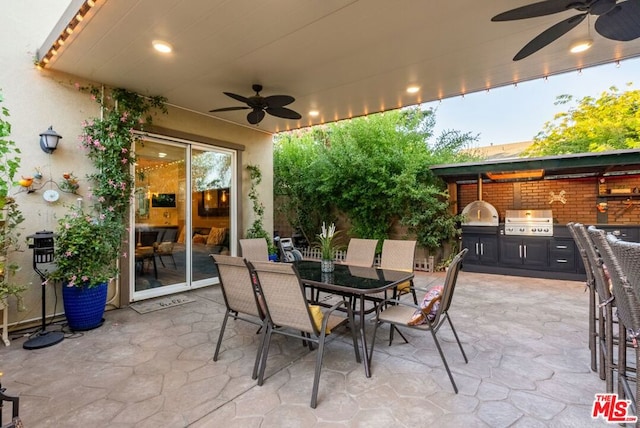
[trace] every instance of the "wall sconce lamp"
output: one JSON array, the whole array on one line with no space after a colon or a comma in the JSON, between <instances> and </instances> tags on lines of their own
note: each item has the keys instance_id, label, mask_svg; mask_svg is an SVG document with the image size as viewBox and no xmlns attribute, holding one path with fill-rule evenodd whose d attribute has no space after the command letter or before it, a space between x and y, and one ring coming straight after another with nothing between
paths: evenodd
<instances>
[{"instance_id":1,"label":"wall sconce lamp","mask_svg":"<svg viewBox=\"0 0 640 428\"><path fill-rule=\"evenodd\" d=\"M40 138L40 146L45 153L52 154L56 150L59 140L62 139L62 136L52 129L51 125L47 130L39 134Z\"/></svg>"}]
</instances>

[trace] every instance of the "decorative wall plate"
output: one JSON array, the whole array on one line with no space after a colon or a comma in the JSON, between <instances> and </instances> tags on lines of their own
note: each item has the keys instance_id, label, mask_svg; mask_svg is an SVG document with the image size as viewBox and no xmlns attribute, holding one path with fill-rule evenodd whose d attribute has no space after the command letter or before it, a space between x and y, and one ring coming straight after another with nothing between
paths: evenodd
<instances>
[{"instance_id":1,"label":"decorative wall plate","mask_svg":"<svg viewBox=\"0 0 640 428\"><path fill-rule=\"evenodd\" d=\"M43 194L43 199L48 202L54 202L58 200L59 198L59 194L56 190L50 189L46 190Z\"/></svg>"}]
</instances>

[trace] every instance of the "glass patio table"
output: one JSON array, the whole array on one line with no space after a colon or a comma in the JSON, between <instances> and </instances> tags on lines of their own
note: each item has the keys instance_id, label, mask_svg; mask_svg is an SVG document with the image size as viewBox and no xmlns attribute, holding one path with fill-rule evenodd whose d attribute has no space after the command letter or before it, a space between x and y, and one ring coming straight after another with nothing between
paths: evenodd
<instances>
[{"instance_id":1,"label":"glass patio table","mask_svg":"<svg viewBox=\"0 0 640 428\"><path fill-rule=\"evenodd\" d=\"M371 376L369 363L370 359L368 348L366 344L365 319L365 296L392 289L399 284L413 279L414 274L410 272L385 269L354 266L336 263L334 272L328 273L321 272L321 263L317 261L301 260L293 263L300 279L304 284L312 286L326 292L336 292L343 295L359 299L359 331L364 357L365 373L367 377Z\"/></svg>"}]
</instances>

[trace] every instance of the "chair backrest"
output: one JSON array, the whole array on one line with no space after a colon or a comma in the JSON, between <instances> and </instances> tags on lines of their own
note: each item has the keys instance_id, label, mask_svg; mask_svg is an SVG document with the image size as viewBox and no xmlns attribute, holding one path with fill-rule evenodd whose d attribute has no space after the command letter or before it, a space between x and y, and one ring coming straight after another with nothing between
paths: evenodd
<instances>
[{"instance_id":1,"label":"chair backrest","mask_svg":"<svg viewBox=\"0 0 640 428\"><path fill-rule=\"evenodd\" d=\"M612 245L612 249L618 260L624 273L627 277L629 283L634 289L637 295L640 296L640 243L634 242L629 242L621 240L616 240Z\"/></svg>"},{"instance_id":2,"label":"chair backrest","mask_svg":"<svg viewBox=\"0 0 640 428\"><path fill-rule=\"evenodd\" d=\"M165 230L163 235L161 239L161 242L175 242L177 237L177 229L174 228L170 228Z\"/></svg>"},{"instance_id":3,"label":"chair backrest","mask_svg":"<svg viewBox=\"0 0 640 428\"><path fill-rule=\"evenodd\" d=\"M414 268L414 261L416 244L416 240L393 240L387 239L383 242L380 267L384 269L400 270L413 272Z\"/></svg>"},{"instance_id":4,"label":"chair backrest","mask_svg":"<svg viewBox=\"0 0 640 428\"><path fill-rule=\"evenodd\" d=\"M616 310L618 317L626 327L634 333L627 333L632 334L636 337L640 334L640 304L635 292L629 284L624 274L620 265L611 248L611 244L616 242L617 238L612 235L607 235L605 231L591 226L588 229L588 233L598 250L609 273L613 290L613 294L615 298Z\"/></svg>"},{"instance_id":5,"label":"chair backrest","mask_svg":"<svg viewBox=\"0 0 640 428\"><path fill-rule=\"evenodd\" d=\"M585 268L587 279L586 284L591 288L595 287L595 280L593 272L594 270L591 264L587 255L587 251L583 242L578 235L577 227L582 227L582 225L571 222L566 225L572 237L580 255L582 261Z\"/></svg>"},{"instance_id":6,"label":"chair backrest","mask_svg":"<svg viewBox=\"0 0 640 428\"><path fill-rule=\"evenodd\" d=\"M246 260L251 262L256 261L269 261L269 256L267 243L266 239L262 238L251 238L249 239L240 239L239 242L242 254L242 255Z\"/></svg>"},{"instance_id":7,"label":"chair backrest","mask_svg":"<svg viewBox=\"0 0 640 428\"><path fill-rule=\"evenodd\" d=\"M432 324L437 326L440 321L441 315L449 310L457 281L458 275L462 265L462 261L468 251L468 248L464 248L458 253L456 255L448 266L443 286L441 302L435 318Z\"/></svg>"},{"instance_id":8,"label":"chair backrest","mask_svg":"<svg viewBox=\"0 0 640 428\"><path fill-rule=\"evenodd\" d=\"M576 232L576 236L584 249L588 259L589 265L585 265L585 269L591 268L596 290L600 301L603 302L610 300L611 297L611 293L608 280L604 270L604 262L601 256L596 249L594 242L590 237L585 226L576 222L572 228Z\"/></svg>"},{"instance_id":9,"label":"chair backrest","mask_svg":"<svg viewBox=\"0 0 640 428\"><path fill-rule=\"evenodd\" d=\"M373 267L376 249L378 241L374 239L351 238L348 245L346 256L344 263L353 266Z\"/></svg>"},{"instance_id":10,"label":"chair backrest","mask_svg":"<svg viewBox=\"0 0 640 428\"><path fill-rule=\"evenodd\" d=\"M258 262L249 262L250 265L258 277L259 288L264 299L269 320L274 326L287 327L295 330L317 335L320 333L313 323L303 288L295 271L292 264L286 263Z\"/></svg>"},{"instance_id":11,"label":"chair backrest","mask_svg":"<svg viewBox=\"0 0 640 428\"><path fill-rule=\"evenodd\" d=\"M245 261L242 257L229 256L217 254L210 255L217 267L224 297L225 303L229 309L240 313L252 315L257 317L264 318L257 298L249 269Z\"/></svg>"},{"instance_id":12,"label":"chair backrest","mask_svg":"<svg viewBox=\"0 0 640 428\"><path fill-rule=\"evenodd\" d=\"M138 242L137 242L139 245L144 247L149 246L153 246L153 244L158 241L157 240L159 232L157 231L142 231L138 232Z\"/></svg>"}]
</instances>

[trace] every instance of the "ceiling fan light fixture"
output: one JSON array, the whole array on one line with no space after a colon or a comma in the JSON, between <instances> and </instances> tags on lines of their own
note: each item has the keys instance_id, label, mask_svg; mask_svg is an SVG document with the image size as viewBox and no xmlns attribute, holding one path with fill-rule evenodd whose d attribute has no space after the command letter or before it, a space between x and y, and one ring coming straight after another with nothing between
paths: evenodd
<instances>
[{"instance_id":1,"label":"ceiling fan light fixture","mask_svg":"<svg viewBox=\"0 0 640 428\"><path fill-rule=\"evenodd\" d=\"M311 110L308 112L309 116L314 117L318 117L320 113L319 112L318 110Z\"/></svg>"},{"instance_id":2,"label":"ceiling fan light fixture","mask_svg":"<svg viewBox=\"0 0 640 428\"><path fill-rule=\"evenodd\" d=\"M573 53L578 53L583 52L587 50L592 46L593 42L593 40L589 38L590 39L582 39L575 42L570 46L570 52Z\"/></svg>"}]
</instances>

